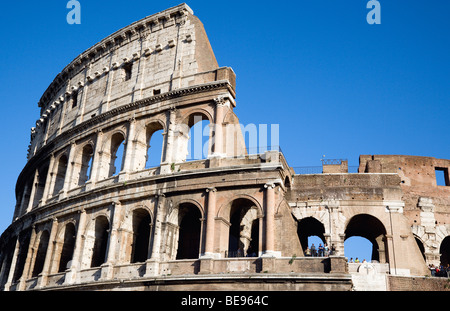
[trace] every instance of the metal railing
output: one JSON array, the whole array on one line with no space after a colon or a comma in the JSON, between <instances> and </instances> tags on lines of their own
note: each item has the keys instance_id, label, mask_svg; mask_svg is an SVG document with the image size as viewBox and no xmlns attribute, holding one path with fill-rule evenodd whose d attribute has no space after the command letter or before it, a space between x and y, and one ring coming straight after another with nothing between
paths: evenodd
<instances>
[{"instance_id":1,"label":"metal railing","mask_svg":"<svg viewBox=\"0 0 450 311\"><path fill-rule=\"evenodd\" d=\"M323 172L323 166L305 166L303 167L292 167L294 170L295 174L301 175L310 174L322 174ZM348 166L348 173L358 173L359 166Z\"/></svg>"}]
</instances>

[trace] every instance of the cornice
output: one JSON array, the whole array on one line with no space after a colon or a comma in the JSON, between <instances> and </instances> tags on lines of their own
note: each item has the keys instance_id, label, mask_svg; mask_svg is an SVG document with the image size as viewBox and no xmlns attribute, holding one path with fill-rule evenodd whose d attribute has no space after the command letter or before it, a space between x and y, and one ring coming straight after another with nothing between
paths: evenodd
<instances>
[{"instance_id":1,"label":"cornice","mask_svg":"<svg viewBox=\"0 0 450 311\"><path fill-rule=\"evenodd\" d=\"M171 91L126 104L89 119L62 133L42 147L30 158L18 178L17 184L19 184L23 177L27 175L26 172L38 164L41 158L45 158L55 147L71 140L74 135L85 132L89 129L110 120L112 117L126 113L158 103L190 95L199 94L221 89L226 89L234 99L235 93L232 86L228 80L221 80L179 89ZM175 106L171 105L171 107L177 107ZM170 106L166 109L169 110Z\"/></svg>"},{"instance_id":2,"label":"cornice","mask_svg":"<svg viewBox=\"0 0 450 311\"><path fill-rule=\"evenodd\" d=\"M165 27L169 27L175 25L184 24L188 14L194 15L192 10L187 4L183 3L158 13L148 16L129 25L115 32L94 45L79 55L71 62L55 77L38 102L38 106L42 108L47 102L51 100L64 84L69 79L83 69L94 59L100 58L107 54L114 49L120 47L133 39L145 37L149 33L155 32ZM144 51L146 55L150 51ZM164 27L164 24L169 25Z\"/></svg>"}]
</instances>

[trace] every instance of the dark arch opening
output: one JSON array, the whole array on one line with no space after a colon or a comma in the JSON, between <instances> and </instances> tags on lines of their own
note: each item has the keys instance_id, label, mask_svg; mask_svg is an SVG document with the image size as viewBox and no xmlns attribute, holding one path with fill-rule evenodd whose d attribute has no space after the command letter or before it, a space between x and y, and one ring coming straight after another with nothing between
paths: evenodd
<instances>
[{"instance_id":1,"label":"dark arch opening","mask_svg":"<svg viewBox=\"0 0 450 311\"><path fill-rule=\"evenodd\" d=\"M98 216L95 221L95 239L94 243L91 263L91 267L97 267L101 265L106 262L107 252L106 254L107 248L109 235L108 230L109 232L109 222L105 216Z\"/></svg>"},{"instance_id":2,"label":"dark arch opening","mask_svg":"<svg viewBox=\"0 0 450 311\"><path fill-rule=\"evenodd\" d=\"M133 241L131 259L131 263L141 262L145 262L148 257L149 244L150 238L150 234L151 216L146 210L142 209L138 209L133 211Z\"/></svg>"},{"instance_id":3,"label":"dark arch opening","mask_svg":"<svg viewBox=\"0 0 450 311\"><path fill-rule=\"evenodd\" d=\"M116 175L123 170L124 161L125 155L125 139L123 134L119 133L115 133L111 139L111 145L110 152L111 156L110 160L108 177Z\"/></svg>"},{"instance_id":4,"label":"dark arch opening","mask_svg":"<svg viewBox=\"0 0 450 311\"><path fill-rule=\"evenodd\" d=\"M199 257L200 248L201 214L199 210L195 205L188 203L182 203L179 207L178 215L179 227L179 233L177 254L176 259L195 259Z\"/></svg>"},{"instance_id":5,"label":"dark arch opening","mask_svg":"<svg viewBox=\"0 0 450 311\"><path fill-rule=\"evenodd\" d=\"M371 261L377 261L383 263L388 261L385 243L386 230L383 224L376 217L366 214L360 214L352 217L347 226L345 232L345 240L349 239L348 238L356 236L366 238L372 245L372 252Z\"/></svg>"},{"instance_id":6,"label":"dark arch opening","mask_svg":"<svg viewBox=\"0 0 450 311\"><path fill-rule=\"evenodd\" d=\"M417 237L415 237L415 240L423 257L424 259L425 260L426 260L425 251L422 241Z\"/></svg>"},{"instance_id":7,"label":"dark arch opening","mask_svg":"<svg viewBox=\"0 0 450 311\"><path fill-rule=\"evenodd\" d=\"M78 185L80 186L85 184L90 178L92 165L92 161L94 152L93 148L91 144L87 144L87 145L83 147L82 151L81 160L81 167L78 181Z\"/></svg>"},{"instance_id":8,"label":"dark arch opening","mask_svg":"<svg viewBox=\"0 0 450 311\"><path fill-rule=\"evenodd\" d=\"M319 221L313 217L307 217L302 219L298 222L297 233L304 253L309 244L307 239L310 237L317 236L324 244L326 240L324 235L325 231L324 225ZM319 245L315 245L316 251L318 246Z\"/></svg>"},{"instance_id":9,"label":"dark arch opening","mask_svg":"<svg viewBox=\"0 0 450 311\"><path fill-rule=\"evenodd\" d=\"M49 235L48 231L44 231L41 235L39 244L36 256L34 268L32 273L32 277L35 277L39 275L43 270L47 250L49 241Z\"/></svg>"},{"instance_id":10,"label":"dark arch opening","mask_svg":"<svg viewBox=\"0 0 450 311\"><path fill-rule=\"evenodd\" d=\"M22 276L28 252L29 245L31 236L31 229L30 229L23 231L19 236L19 252L13 277L13 281L18 281L21 276Z\"/></svg>"},{"instance_id":11,"label":"dark arch opening","mask_svg":"<svg viewBox=\"0 0 450 311\"><path fill-rule=\"evenodd\" d=\"M227 257L232 257L257 256L259 253L259 218L254 215L258 213L248 214L255 210L255 204L251 201L244 198L234 200L231 204L230 213L230 221L229 236Z\"/></svg>"},{"instance_id":12,"label":"dark arch opening","mask_svg":"<svg viewBox=\"0 0 450 311\"><path fill-rule=\"evenodd\" d=\"M64 186L64 182L66 174L66 172L68 164L68 160L66 156L67 155L63 155L59 158L57 172L55 178L55 184L53 192L53 195L57 195L63 188Z\"/></svg>"},{"instance_id":13,"label":"dark arch opening","mask_svg":"<svg viewBox=\"0 0 450 311\"><path fill-rule=\"evenodd\" d=\"M440 254L441 254L440 258L441 266L442 264L445 268L449 263L450 265L450 236L447 236L442 242L440 248Z\"/></svg>"},{"instance_id":14,"label":"dark arch opening","mask_svg":"<svg viewBox=\"0 0 450 311\"><path fill-rule=\"evenodd\" d=\"M60 259L59 264L58 272L62 272L69 268L68 264L72 259L74 251L76 236L76 232L75 225L72 223L68 223L65 227L63 247L62 247Z\"/></svg>"}]
</instances>

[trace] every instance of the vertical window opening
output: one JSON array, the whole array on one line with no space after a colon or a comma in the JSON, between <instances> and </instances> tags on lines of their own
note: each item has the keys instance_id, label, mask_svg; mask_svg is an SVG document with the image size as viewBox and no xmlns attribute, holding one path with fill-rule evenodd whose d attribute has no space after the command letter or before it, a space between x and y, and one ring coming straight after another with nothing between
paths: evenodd
<instances>
[{"instance_id":1,"label":"vertical window opening","mask_svg":"<svg viewBox=\"0 0 450 311\"><path fill-rule=\"evenodd\" d=\"M450 186L449 176L448 172L448 168L443 168L437 167L435 168L436 184L439 186Z\"/></svg>"},{"instance_id":2,"label":"vertical window opening","mask_svg":"<svg viewBox=\"0 0 450 311\"><path fill-rule=\"evenodd\" d=\"M124 70L124 75L125 81L127 81L131 79L132 73L132 63L129 63L125 64L123 68Z\"/></svg>"}]
</instances>

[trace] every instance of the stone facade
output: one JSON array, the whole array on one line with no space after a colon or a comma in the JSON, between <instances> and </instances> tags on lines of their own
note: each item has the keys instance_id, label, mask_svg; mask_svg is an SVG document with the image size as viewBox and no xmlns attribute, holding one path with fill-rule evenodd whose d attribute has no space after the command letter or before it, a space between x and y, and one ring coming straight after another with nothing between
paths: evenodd
<instances>
[{"instance_id":1,"label":"stone facade","mask_svg":"<svg viewBox=\"0 0 450 311\"><path fill-rule=\"evenodd\" d=\"M34 290L69 289L108 290L119 289L150 290L154 288L186 290L235 289L237 281L241 290L355 290L352 279L364 285L365 280L351 275L363 271L346 263L344 241L351 236L363 236L372 241L377 270L390 275L422 276L428 274L427 264L449 260L449 187L435 185L434 168L449 169L450 160L401 156L361 156L359 173L348 174L348 162L324 163L322 174L298 175L288 164L282 152L272 151L254 155L248 155L238 117L234 114L236 78L231 67L219 67L202 24L187 5L182 4L136 22L112 34L77 57L55 78L40 100L41 115L32 131L27 163L17 179L14 220L0 238L0 288L4 290ZM199 119L210 122L207 158L187 162L189 131ZM304 257L307 236L318 235L325 242L336 247L336 253L326 258ZM151 152L160 152L160 165L147 168L146 163ZM162 132L163 146L150 146L151 137ZM123 147L123 157L117 153Z\"/></svg>"}]
</instances>

